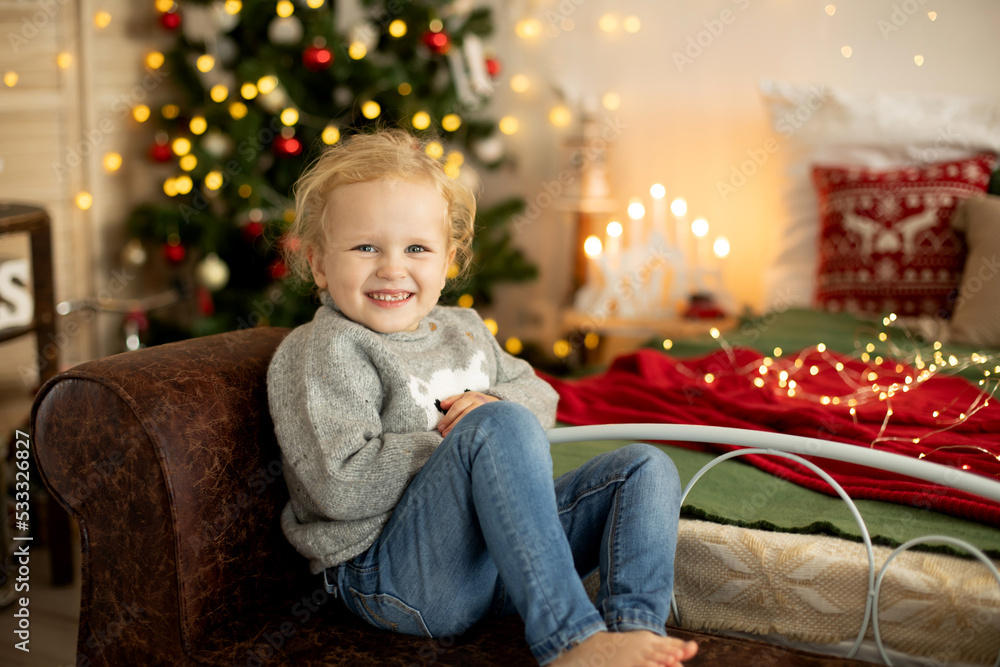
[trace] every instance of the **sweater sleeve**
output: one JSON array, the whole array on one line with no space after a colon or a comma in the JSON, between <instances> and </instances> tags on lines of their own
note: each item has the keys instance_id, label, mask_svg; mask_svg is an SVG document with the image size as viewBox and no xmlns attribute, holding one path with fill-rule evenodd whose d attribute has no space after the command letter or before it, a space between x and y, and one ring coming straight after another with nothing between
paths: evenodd
<instances>
[{"instance_id":1,"label":"sweater sleeve","mask_svg":"<svg viewBox=\"0 0 1000 667\"><path fill-rule=\"evenodd\" d=\"M290 492L297 498L296 513L311 515L297 517L302 524L319 520L350 521L375 517L391 512L412 478L424 464L442 439L436 431L399 434L383 433L380 415L383 391L377 370L363 341L340 331L332 334L322 321L315 321L289 335L288 344L279 349L269 371L269 394L276 433L283 452Z\"/></svg>"},{"instance_id":2,"label":"sweater sleeve","mask_svg":"<svg viewBox=\"0 0 1000 667\"><path fill-rule=\"evenodd\" d=\"M547 429L554 426L558 395L554 389L537 375L531 365L525 361L511 355L501 348L495 337L476 314L481 332L489 342L490 348L496 360L497 370L496 382L483 393L503 400L515 402L525 406L534 413L543 427Z\"/></svg>"}]
</instances>

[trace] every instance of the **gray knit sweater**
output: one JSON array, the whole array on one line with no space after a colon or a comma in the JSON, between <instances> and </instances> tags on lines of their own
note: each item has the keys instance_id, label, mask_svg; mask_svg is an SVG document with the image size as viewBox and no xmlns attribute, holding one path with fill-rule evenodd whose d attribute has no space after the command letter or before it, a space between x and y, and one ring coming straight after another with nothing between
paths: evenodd
<instances>
[{"instance_id":1,"label":"gray knit sweater","mask_svg":"<svg viewBox=\"0 0 1000 667\"><path fill-rule=\"evenodd\" d=\"M504 352L474 310L436 306L415 331L379 334L344 317L326 293L313 321L292 330L277 350L268 370L268 398L291 499L281 515L282 530L295 548L309 560L312 573L360 555L376 540L406 488L442 439L435 427L442 416L434 402L470 389L527 406L547 429L553 425L558 394L526 363Z\"/></svg>"}]
</instances>

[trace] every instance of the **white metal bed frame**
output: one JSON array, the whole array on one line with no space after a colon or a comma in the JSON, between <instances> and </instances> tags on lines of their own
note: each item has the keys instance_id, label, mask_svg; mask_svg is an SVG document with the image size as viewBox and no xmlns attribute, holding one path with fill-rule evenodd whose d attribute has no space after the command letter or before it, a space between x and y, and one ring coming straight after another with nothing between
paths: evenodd
<instances>
[{"instance_id":1,"label":"white metal bed frame","mask_svg":"<svg viewBox=\"0 0 1000 667\"><path fill-rule=\"evenodd\" d=\"M889 471L942 485L1000 502L1000 482L942 465L897 454L814 438L762 431L699 425L669 424L609 424L550 429L547 433L550 443L555 444L594 440L659 441L679 441L728 444L747 448L720 455L700 469L687 484L682 495L682 504L697 481L713 467L726 460L750 454L772 455L794 460L810 469L827 482L847 505L861 533L869 561L868 592L860 632L846 657L853 658L861 646L870 622L877 649L884 663L891 667L892 663L883 646L879 629L878 600L883 579L890 564L899 554L916 545L930 542L945 543L968 552L983 563L1000 586L1000 572L981 550L961 540L945 536L931 535L909 540L891 553L876 576L874 554L868 529L854 502L837 482L818 466L802 457L806 455L852 463ZM671 605L676 621L681 622L676 597L672 596ZM993 666L1000 667L1000 654Z\"/></svg>"}]
</instances>

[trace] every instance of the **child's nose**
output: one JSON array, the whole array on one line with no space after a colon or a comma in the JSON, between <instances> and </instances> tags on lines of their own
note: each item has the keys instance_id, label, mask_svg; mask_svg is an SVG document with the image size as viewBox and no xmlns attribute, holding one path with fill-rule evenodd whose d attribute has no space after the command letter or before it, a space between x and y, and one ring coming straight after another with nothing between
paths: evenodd
<instances>
[{"instance_id":1,"label":"child's nose","mask_svg":"<svg viewBox=\"0 0 1000 667\"><path fill-rule=\"evenodd\" d=\"M377 277L387 280L397 280L406 277L406 271L403 258L386 253L382 258L377 271Z\"/></svg>"}]
</instances>

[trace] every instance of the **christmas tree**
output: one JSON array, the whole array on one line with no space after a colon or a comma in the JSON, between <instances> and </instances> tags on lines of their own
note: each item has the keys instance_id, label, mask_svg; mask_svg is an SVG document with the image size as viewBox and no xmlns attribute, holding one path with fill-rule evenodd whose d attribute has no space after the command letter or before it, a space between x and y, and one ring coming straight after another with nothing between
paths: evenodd
<instances>
[{"instance_id":1,"label":"christmas tree","mask_svg":"<svg viewBox=\"0 0 1000 667\"><path fill-rule=\"evenodd\" d=\"M146 341L153 343L259 325L294 326L310 319L318 303L312 290L291 278L280 257L281 244L297 242L284 234L292 217L291 187L317 153L347 134L377 127L400 126L430 141L427 148L453 177L475 181L474 165L494 169L506 160L496 123L481 114L501 64L482 42L493 31L490 10L465 1L355 0L354 13L362 16L354 26L338 27L338 8L328 1L156 0L161 26L172 34L172 49L149 54L146 62L168 81L173 98L148 114L159 126L148 155L154 163L162 163L163 198L137 206L128 220L130 240L123 255L141 264L146 246L159 248L182 302L166 312L134 315L150 329ZM473 273L462 285L452 285L443 297L446 303L488 305L495 282L532 279L537 271L513 245L507 223L524 205L518 198L479 211Z\"/></svg>"}]
</instances>

